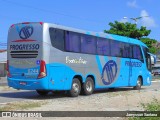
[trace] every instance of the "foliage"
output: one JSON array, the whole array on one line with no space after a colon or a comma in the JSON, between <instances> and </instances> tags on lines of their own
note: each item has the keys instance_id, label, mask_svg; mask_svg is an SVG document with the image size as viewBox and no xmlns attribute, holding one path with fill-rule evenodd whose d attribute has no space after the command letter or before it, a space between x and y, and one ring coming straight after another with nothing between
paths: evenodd
<instances>
[{"instance_id":1,"label":"foliage","mask_svg":"<svg viewBox=\"0 0 160 120\"><path fill-rule=\"evenodd\" d=\"M143 103L141 104L143 108L147 111L160 111L160 101L159 101L155 98L152 99L154 100L150 103L144 104Z\"/></svg>"},{"instance_id":2,"label":"foliage","mask_svg":"<svg viewBox=\"0 0 160 120\"><path fill-rule=\"evenodd\" d=\"M140 40L148 46L149 50L149 52L154 53L152 54L156 54L158 52L159 48L157 46L157 41L155 39L145 38L141 38Z\"/></svg>"},{"instance_id":3,"label":"foliage","mask_svg":"<svg viewBox=\"0 0 160 120\"><path fill-rule=\"evenodd\" d=\"M159 101L155 98L152 99L154 100L150 103L145 104L143 103L141 104L145 111L153 111L151 112L156 111L160 111L160 101ZM160 118L160 117L132 117L134 118L129 118L129 120L159 120Z\"/></svg>"},{"instance_id":4,"label":"foliage","mask_svg":"<svg viewBox=\"0 0 160 120\"><path fill-rule=\"evenodd\" d=\"M124 23L116 21L115 22L115 23L110 22L109 25L111 26L110 30L104 30L105 33L115 34L123 36L131 37L132 38L139 39L145 36L148 36L150 34L151 30L147 30L146 27L142 26L141 25L140 29L138 29L136 24L132 24L128 22Z\"/></svg>"},{"instance_id":5,"label":"foliage","mask_svg":"<svg viewBox=\"0 0 160 120\"><path fill-rule=\"evenodd\" d=\"M158 42L157 41L157 40L144 37L147 36L150 34L151 30L147 30L146 27L142 26L139 28L138 29L136 24L132 24L128 22L124 23L116 21L114 23L110 22L109 24L110 26L110 30L104 30L105 33L114 34L128 37L138 39L145 43L148 47L150 52L154 54L156 54L160 49L160 48L157 47Z\"/></svg>"}]
</instances>

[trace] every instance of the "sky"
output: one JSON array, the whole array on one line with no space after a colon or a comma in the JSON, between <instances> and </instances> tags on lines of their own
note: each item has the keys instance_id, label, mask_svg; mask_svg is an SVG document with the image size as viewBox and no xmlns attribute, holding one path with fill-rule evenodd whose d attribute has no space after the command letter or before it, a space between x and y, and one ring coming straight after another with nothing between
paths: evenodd
<instances>
[{"instance_id":1,"label":"sky","mask_svg":"<svg viewBox=\"0 0 160 120\"><path fill-rule=\"evenodd\" d=\"M148 37L160 41L160 20L159 13L160 9L159 4L160 6L160 0L98 0L42 0L0 0L0 49L5 49L7 44L7 38L8 30L11 25L16 23L27 22L45 22L63 25L65 26L72 27L84 30L98 32L102 32L110 29L109 22L113 22L116 20L120 22L125 22L136 23L130 18L134 18L138 17L143 16L143 17L137 21L138 27L142 26L146 26L151 32Z\"/></svg>"}]
</instances>

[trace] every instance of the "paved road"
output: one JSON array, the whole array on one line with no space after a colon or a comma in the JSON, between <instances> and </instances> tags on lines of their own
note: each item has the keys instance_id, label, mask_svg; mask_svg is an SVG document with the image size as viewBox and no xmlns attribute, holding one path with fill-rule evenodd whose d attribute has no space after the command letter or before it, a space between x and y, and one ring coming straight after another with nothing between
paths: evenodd
<instances>
[{"instance_id":1,"label":"paved road","mask_svg":"<svg viewBox=\"0 0 160 120\"><path fill-rule=\"evenodd\" d=\"M7 78L5 77L0 77L0 86L4 86L7 85Z\"/></svg>"},{"instance_id":2,"label":"paved road","mask_svg":"<svg viewBox=\"0 0 160 120\"><path fill-rule=\"evenodd\" d=\"M64 98L62 97L66 98L66 95L54 94L49 94L48 96L44 97L39 96L35 91L31 91L17 90L10 89L8 90L2 90L2 87L4 87L4 86L0 86L1 87L0 92L0 104L4 104L5 103L17 101L30 100L42 100L49 99ZM141 91L151 91L160 90L160 81L155 81L157 82L152 82L152 84L153 85L149 86L142 87ZM95 92L95 94L101 94L105 92L115 92L113 93L118 92L116 93L124 91L125 92L133 90L132 88L117 88L119 89L109 90ZM81 97L85 97L83 96L78 96Z\"/></svg>"}]
</instances>

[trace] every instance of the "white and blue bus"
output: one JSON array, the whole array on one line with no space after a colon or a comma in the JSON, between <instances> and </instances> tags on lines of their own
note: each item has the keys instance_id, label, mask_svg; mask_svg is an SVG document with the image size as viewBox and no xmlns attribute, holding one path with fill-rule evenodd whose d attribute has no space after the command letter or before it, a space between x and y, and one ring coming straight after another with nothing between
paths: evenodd
<instances>
[{"instance_id":1,"label":"white and blue bus","mask_svg":"<svg viewBox=\"0 0 160 120\"><path fill-rule=\"evenodd\" d=\"M8 34L8 53L7 57L8 85L16 89L31 90L36 90L38 94L43 95L47 95L51 91L67 91L71 97L75 97L82 93L86 95L92 94L94 90L101 89L121 87L134 87L134 89L140 89L142 85L146 86L151 84L151 63L150 54L148 54L148 49L146 45L140 41L135 39L110 34L90 32L72 28L59 25L40 22L24 22L26 23L13 24L10 28Z\"/></svg>"}]
</instances>

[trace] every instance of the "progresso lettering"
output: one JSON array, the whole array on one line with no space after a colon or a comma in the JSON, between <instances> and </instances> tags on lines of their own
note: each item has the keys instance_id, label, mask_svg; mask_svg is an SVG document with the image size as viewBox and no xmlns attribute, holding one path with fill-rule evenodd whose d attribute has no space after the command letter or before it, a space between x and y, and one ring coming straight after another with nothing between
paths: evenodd
<instances>
[{"instance_id":1,"label":"progresso lettering","mask_svg":"<svg viewBox=\"0 0 160 120\"><path fill-rule=\"evenodd\" d=\"M125 66L137 67L141 67L142 65L142 63L141 62L137 62L127 61L125 62Z\"/></svg>"},{"instance_id":2,"label":"progresso lettering","mask_svg":"<svg viewBox=\"0 0 160 120\"><path fill-rule=\"evenodd\" d=\"M40 46L38 45L40 44L20 44L18 45L10 45L10 50L38 50Z\"/></svg>"}]
</instances>

